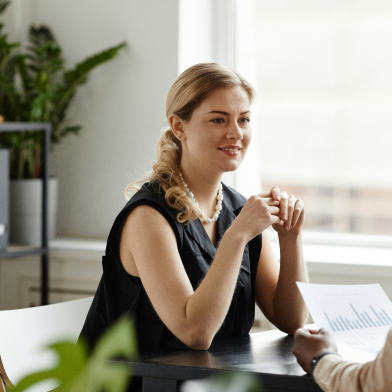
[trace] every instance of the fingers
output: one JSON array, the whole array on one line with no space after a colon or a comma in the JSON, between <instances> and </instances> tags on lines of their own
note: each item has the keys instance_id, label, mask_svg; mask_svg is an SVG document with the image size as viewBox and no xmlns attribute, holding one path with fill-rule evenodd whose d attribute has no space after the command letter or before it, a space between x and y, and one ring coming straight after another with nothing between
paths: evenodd
<instances>
[{"instance_id":1,"label":"fingers","mask_svg":"<svg viewBox=\"0 0 392 392\"><path fill-rule=\"evenodd\" d=\"M304 204L302 200L301 199L297 199L294 206L294 210L291 221L290 228L292 228L296 225L301 214L304 208Z\"/></svg>"},{"instance_id":2,"label":"fingers","mask_svg":"<svg viewBox=\"0 0 392 392\"><path fill-rule=\"evenodd\" d=\"M302 200L297 198L293 195L289 195L284 191L280 193L280 217L284 222L284 230L288 231L292 229L298 222L300 218L301 214L304 209L304 204ZM272 195L272 189L276 190L280 189L278 187L274 187L270 190Z\"/></svg>"},{"instance_id":3,"label":"fingers","mask_svg":"<svg viewBox=\"0 0 392 392\"><path fill-rule=\"evenodd\" d=\"M276 224L280 225L281 220L280 217L275 215L271 215L271 223L272 225Z\"/></svg>"},{"instance_id":4,"label":"fingers","mask_svg":"<svg viewBox=\"0 0 392 392\"><path fill-rule=\"evenodd\" d=\"M300 328L296 330L294 334L294 340L296 340L300 338L305 337L310 335L309 331L302 328Z\"/></svg>"},{"instance_id":5,"label":"fingers","mask_svg":"<svg viewBox=\"0 0 392 392\"><path fill-rule=\"evenodd\" d=\"M290 230L290 229L292 226L292 221L294 209L296 201L296 199L294 195L291 195L287 197L287 219L285 222L285 227L284 225L285 230Z\"/></svg>"},{"instance_id":6,"label":"fingers","mask_svg":"<svg viewBox=\"0 0 392 392\"><path fill-rule=\"evenodd\" d=\"M279 207L280 209L279 216L281 221L277 222L274 219L274 224L279 225L274 227L275 230L282 232L282 227L284 231L289 231L299 225L299 230L301 229L304 219L304 204L302 200L297 198L293 195L288 195L286 191L281 192L278 186L273 186L270 191L261 192L257 196L265 200L264 205ZM275 209L270 211L272 215L279 215ZM282 226L279 230L278 226Z\"/></svg>"},{"instance_id":7,"label":"fingers","mask_svg":"<svg viewBox=\"0 0 392 392\"><path fill-rule=\"evenodd\" d=\"M276 206L269 206L269 212L271 216L271 224L275 224L282 225L285 223L281 220L280 215L280 208ZM276 203L278 202L274 202L272 203Z\"/></svg>"},{"instance_id":8,"label":"fingers","mask_svg":"<svg viewBox=\"0 0 392 392\"><path fill-rule=\"evenodd\" d=\"M279 202L281 198L281 193L279 187L275 186L273 187L272 187L270 191L264 191L258 194L259 197L265 198L270 197L272 200L277 201Z\"/></svg>"},{"instance_id":9,"label":"fingers","mask_svg":"<svg viewBox=\"0 0 392 392\"><path fill-rule=\"evenodd\" d=\"M288 196L287 192L283 191L281 194L280 209L281 207L281 219L285 221L287 224L288 214ZM286 228L286 225L285 226Z\"/></svg>"},{"instance_id":10,"label":"fingers","mask_svg":"<svg viewBox=\"0 0 392 392\"><path fill-rule=\"evenodd\" d=\"M262 192L256 195L254 195L260 198L265 199L264 202L265 200L266 205L274 206L278 206L280 205L280 201L276 200L271 197L271 193L269 192Z\"/></svg>"},{"instance_id":11,"label":"fingers","mask_svg":"<svg viewBox=\"0 0 392 392\"><path fill-rule=\"evenodd\" d=\"M278 201L280 201L281 197L281 193L279 188L277 186L273 186L275 187L272 187L270 191L272 199Z\"/></svg>"},{"instance_id":12,"label":"fingers","mask_svg":"<svg viewBox=\"0 0 392 392\"><path fill-rule=\"evenodd\" d=\"M280 214L280 208L272 206L269 207L271 215L275 215L279 216ZM279 219L280 221L280 218Z\"/></svg>"},{"instance_id":13,"label":"fingers","mask_svg":"<svg viewBox=\"0 0 392 392\"><path fill-rule=\"evenodd\" d=\"M322 336L327 339L332 338L333 334L332 336L331 332L324 328L321 328L318 332L318 334Z\"/></svg>"}]
</instances>

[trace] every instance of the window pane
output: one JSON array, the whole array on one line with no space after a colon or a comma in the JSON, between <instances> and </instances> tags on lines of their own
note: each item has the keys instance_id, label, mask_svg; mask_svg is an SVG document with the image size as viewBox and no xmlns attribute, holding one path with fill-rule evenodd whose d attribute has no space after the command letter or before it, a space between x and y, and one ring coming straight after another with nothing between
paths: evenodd
<instances>
[{"instance_id":1,"label":"window pane","mask_svg":"<svg viewBox=\"0 0 392 392\"><path fill-rule=\"evenodd\" d=\"M306 208L306 230L385 234L392 234L392 1L357 1L353 2L296 0L239 1L238 69L246 76L250 75L257 92L257 98L253 107L253 127L258 158L259 172L241 172L242 181L262 181L263 190L275 185L304 200Z\"/></svg>"}]
</instances>

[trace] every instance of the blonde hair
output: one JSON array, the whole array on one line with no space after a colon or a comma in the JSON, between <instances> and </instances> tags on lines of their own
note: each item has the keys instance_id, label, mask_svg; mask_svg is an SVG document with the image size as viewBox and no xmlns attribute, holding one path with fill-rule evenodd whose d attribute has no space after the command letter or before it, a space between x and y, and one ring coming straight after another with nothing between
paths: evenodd
<instances>
[{"instance_id":1,"label":"blonde hair","mask_svg":"<svg viewBox=\"0 0 392 392\"><path fill-rule=\"evenodd\" d=\"M243 77L236 72L224 66L214 63L201 63L193 66L184 71L176 80L169 91L166 103L166 115L168 119L172 113L184 121L190 121L193 112L209 94L218 89L240 86L245 90L251 103L254 97L254 89ZM191 222L199 217L198 209L188 196L180 176L179 167L182 155L182 145L170 127L164 129L158 141L156 152L157 156L157 161L153 166L151 174L145 179L129 184L126 189L126 194L129 199L133 190L141 189L135 184L145 181L158 180L159 188L165 193L165 199L168 205L178 211L177 218L178 223Z\"/></svg>"}]
</instances>

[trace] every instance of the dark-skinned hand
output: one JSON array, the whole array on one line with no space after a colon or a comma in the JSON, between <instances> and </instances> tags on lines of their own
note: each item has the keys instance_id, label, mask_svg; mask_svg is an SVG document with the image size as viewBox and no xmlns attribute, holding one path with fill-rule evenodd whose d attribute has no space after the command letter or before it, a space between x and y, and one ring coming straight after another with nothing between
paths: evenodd
<instances>
[{"instance_id":1,"label":"dark-skinned hand","mask_svg":"<svg viewBox=\"0 0 392 392\"><path fill-rule=\"evenodd\" d=\"M337 345L331 333L322 327L319 331L313 330L307 330L300 328L294 333L294 341L295 343L292 349L293 354L295 355L299 364L304 370L306 372L310 374L311 370L311 362L314 357L325 352L337 352Z\"/></svg>"}]
</instances>

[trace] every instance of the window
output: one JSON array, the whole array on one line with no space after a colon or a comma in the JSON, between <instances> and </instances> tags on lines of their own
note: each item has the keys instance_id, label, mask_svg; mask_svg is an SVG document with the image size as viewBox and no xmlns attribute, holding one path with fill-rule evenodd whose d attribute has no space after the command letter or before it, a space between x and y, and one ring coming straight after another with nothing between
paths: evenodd
<instances>
[{"instance_id":1,"label":"window","mask_svg":"<svg viewBox=\"0 0 392 392\"><path fill-rule=\"evenodd\" d=\"M236 177L238 188L249 196L261 183L264 190L276 185L304 200L306 207L306 230L371 234L392 235L392 2L384 0L345 2L298 0L241 0L236 2L237 14L236 68L254 84L257 94L253 109L253 123L254 139L248 162L240 170Z\"/></svg>"}]
</instances>

